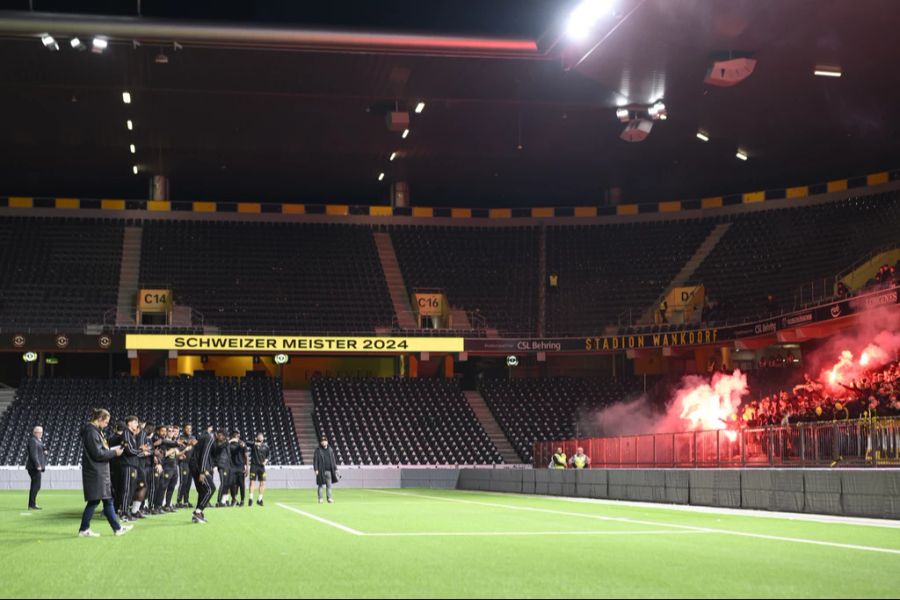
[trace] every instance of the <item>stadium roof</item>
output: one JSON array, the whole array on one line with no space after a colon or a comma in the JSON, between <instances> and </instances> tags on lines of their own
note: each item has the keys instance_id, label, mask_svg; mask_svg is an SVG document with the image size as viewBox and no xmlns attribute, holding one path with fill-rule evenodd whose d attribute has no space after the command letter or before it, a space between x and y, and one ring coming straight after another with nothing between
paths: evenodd
<instances>
[{"instance_id":1,"label":"stadium roof","mask_svg":"<svg viewBox=\"0 0 900 600\"><path fill-rule=\"evenodd\" d=\"M391 181L408 180L414 204L472 206L582 205L602 203L607 189L621 186L623 201L658 201L821 181L896 166L900 88L891 60L900 53L892 0L871 0L863 12L853 0L743 0L616 0L616 16L602 21L591 38L579 47L563 36L561 25L576 1L514 0L467 2L394 0L334 3L282 2L229 4L142 0L140 20L134 19L137 3L41 0L32 14L0 12L0 114L4 115L0 148L0 194L145 198L149 173L170 175L172 199L386 204ZM621 103L647 104L664 99L669 119L656 122L647 141L631 144L618 139L623 127L614 113ZM702 81L712 60L730 55L755 57L756 71L737 87L717 88ZM73 51L68 42L78 25L111 38L103 54ZM427 104L422 114L413 114L409 138L388 130L384 115L395 106L412 111L420 100ZM111 35L145 23L171 29L171 39L154 34ZM261 42L258 32L302 33L303 42ZM249 41L226 41L223 25L246 30ZM840 66L841 78L814 77L817 65ZM59 37L60 51L49 52L40 41L41 32ZM28 0L0 0L0 9L27 11ZM190 27L222 35L218 40L191 38ZM49 20L61 30L28 30ZM708 144L695 139L698 129L710 134ZM750 155L746 163L734 157L739 147ZM51 11L70 13L65 21L49 15ZM132 104L123 104L122 91L131 92Z\"/></svg>"}]
</instances>

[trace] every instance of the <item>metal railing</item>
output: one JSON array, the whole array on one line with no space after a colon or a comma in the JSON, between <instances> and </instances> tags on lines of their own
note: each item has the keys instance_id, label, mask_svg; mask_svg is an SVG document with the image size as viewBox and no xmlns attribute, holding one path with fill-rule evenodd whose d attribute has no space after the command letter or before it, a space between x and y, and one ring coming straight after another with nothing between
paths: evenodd
<instances>
[{"instance_id":1,"label":"metal railing","mask_svg":"<svg viewBox=\"0 0 900 600\"><path fill-rule=\"evenodd\" d=\"M562 447L568 457L580 446L591 459L593 468L727 468L762 467L835 467L839 466L870 467L900 466L900 417L828 422L801 423L796 425L734 430L716 430L538 442L534 446L534 468L547 468L557 447Z\"/></svg>"}]
</instances>

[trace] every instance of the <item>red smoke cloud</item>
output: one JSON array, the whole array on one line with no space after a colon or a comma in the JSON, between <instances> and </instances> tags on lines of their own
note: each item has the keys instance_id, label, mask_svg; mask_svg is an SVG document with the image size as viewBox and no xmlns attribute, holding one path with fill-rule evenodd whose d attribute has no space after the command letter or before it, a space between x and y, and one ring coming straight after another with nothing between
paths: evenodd
<instances>
[{"instance_id":1,"label":"red smoke cloud","mask_svg":"<svg viewBox=\"0 0 900 600\"><path fill-rule=\"evenodd\" d=\"M686 376L672 393L664 414L659 414L644 397L614 405L593 415L591 419L603 435L612 436L631 434L661 433L732 428L738 418L738 410L744 397L750 393L746 375L737 370L732 374L715 373L711 378L700 376ZM829 339L821 348L807 355L803 359L807 373L819 373L817 380L826 395L836 398L844 398L852 393L839 384L849 385L869 373L900 359L900 310L884 309L860 314L851 328Z\"/></svg>"}]
</instances>

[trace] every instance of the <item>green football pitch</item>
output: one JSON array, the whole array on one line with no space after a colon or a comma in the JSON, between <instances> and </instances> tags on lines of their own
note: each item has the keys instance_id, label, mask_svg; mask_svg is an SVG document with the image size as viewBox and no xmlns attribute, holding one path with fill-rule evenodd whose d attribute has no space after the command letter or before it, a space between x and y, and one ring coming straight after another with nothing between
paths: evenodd
<instances>
[{"instance_id":1,"label":"green football pitch","mask_svg":"<svg viewBox=\"0 0 900 600\"><path fill-rule=\"evenodd\" d=\"M0 492L0 597L164 597L221 598L292 597L617 597L650 596L705 597L897 597L900 593L900 530L897 523L847 522L570 499L421 489L387 490L336 489L336 504L317 505L314 490L270 490L264 506L207 510L208 525L191 524L189 511L144 519L125 537L114 537L99 512L92 525L103 537L90 539L75 537L83 502L79 492L44 491L38 499L44 511L27 513L25 492Z\"/></svg>"}]
</instances>

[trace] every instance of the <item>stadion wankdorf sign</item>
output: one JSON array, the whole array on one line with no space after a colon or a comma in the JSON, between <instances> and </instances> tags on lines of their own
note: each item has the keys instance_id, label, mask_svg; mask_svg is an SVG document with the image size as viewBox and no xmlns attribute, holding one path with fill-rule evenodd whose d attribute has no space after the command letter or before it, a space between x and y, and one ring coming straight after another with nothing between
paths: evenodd
<instances>
[{"instance_id":1,"label":"stadion wankdorf sign","mask_svg":"<svg viewBox=\"0 0 900 600\"><path fill-rule=\"evenodd\" d=\"M300 336L293 337L275 336L184 335L127 334L125 344L127 350L173 350L188 353L226 352L231 353L278 353L305 352L328 353L388 353L392 354L410 352L461 352L465 350L465 338L437 337L356 337Z\"/></svg>"}]
</instances>

